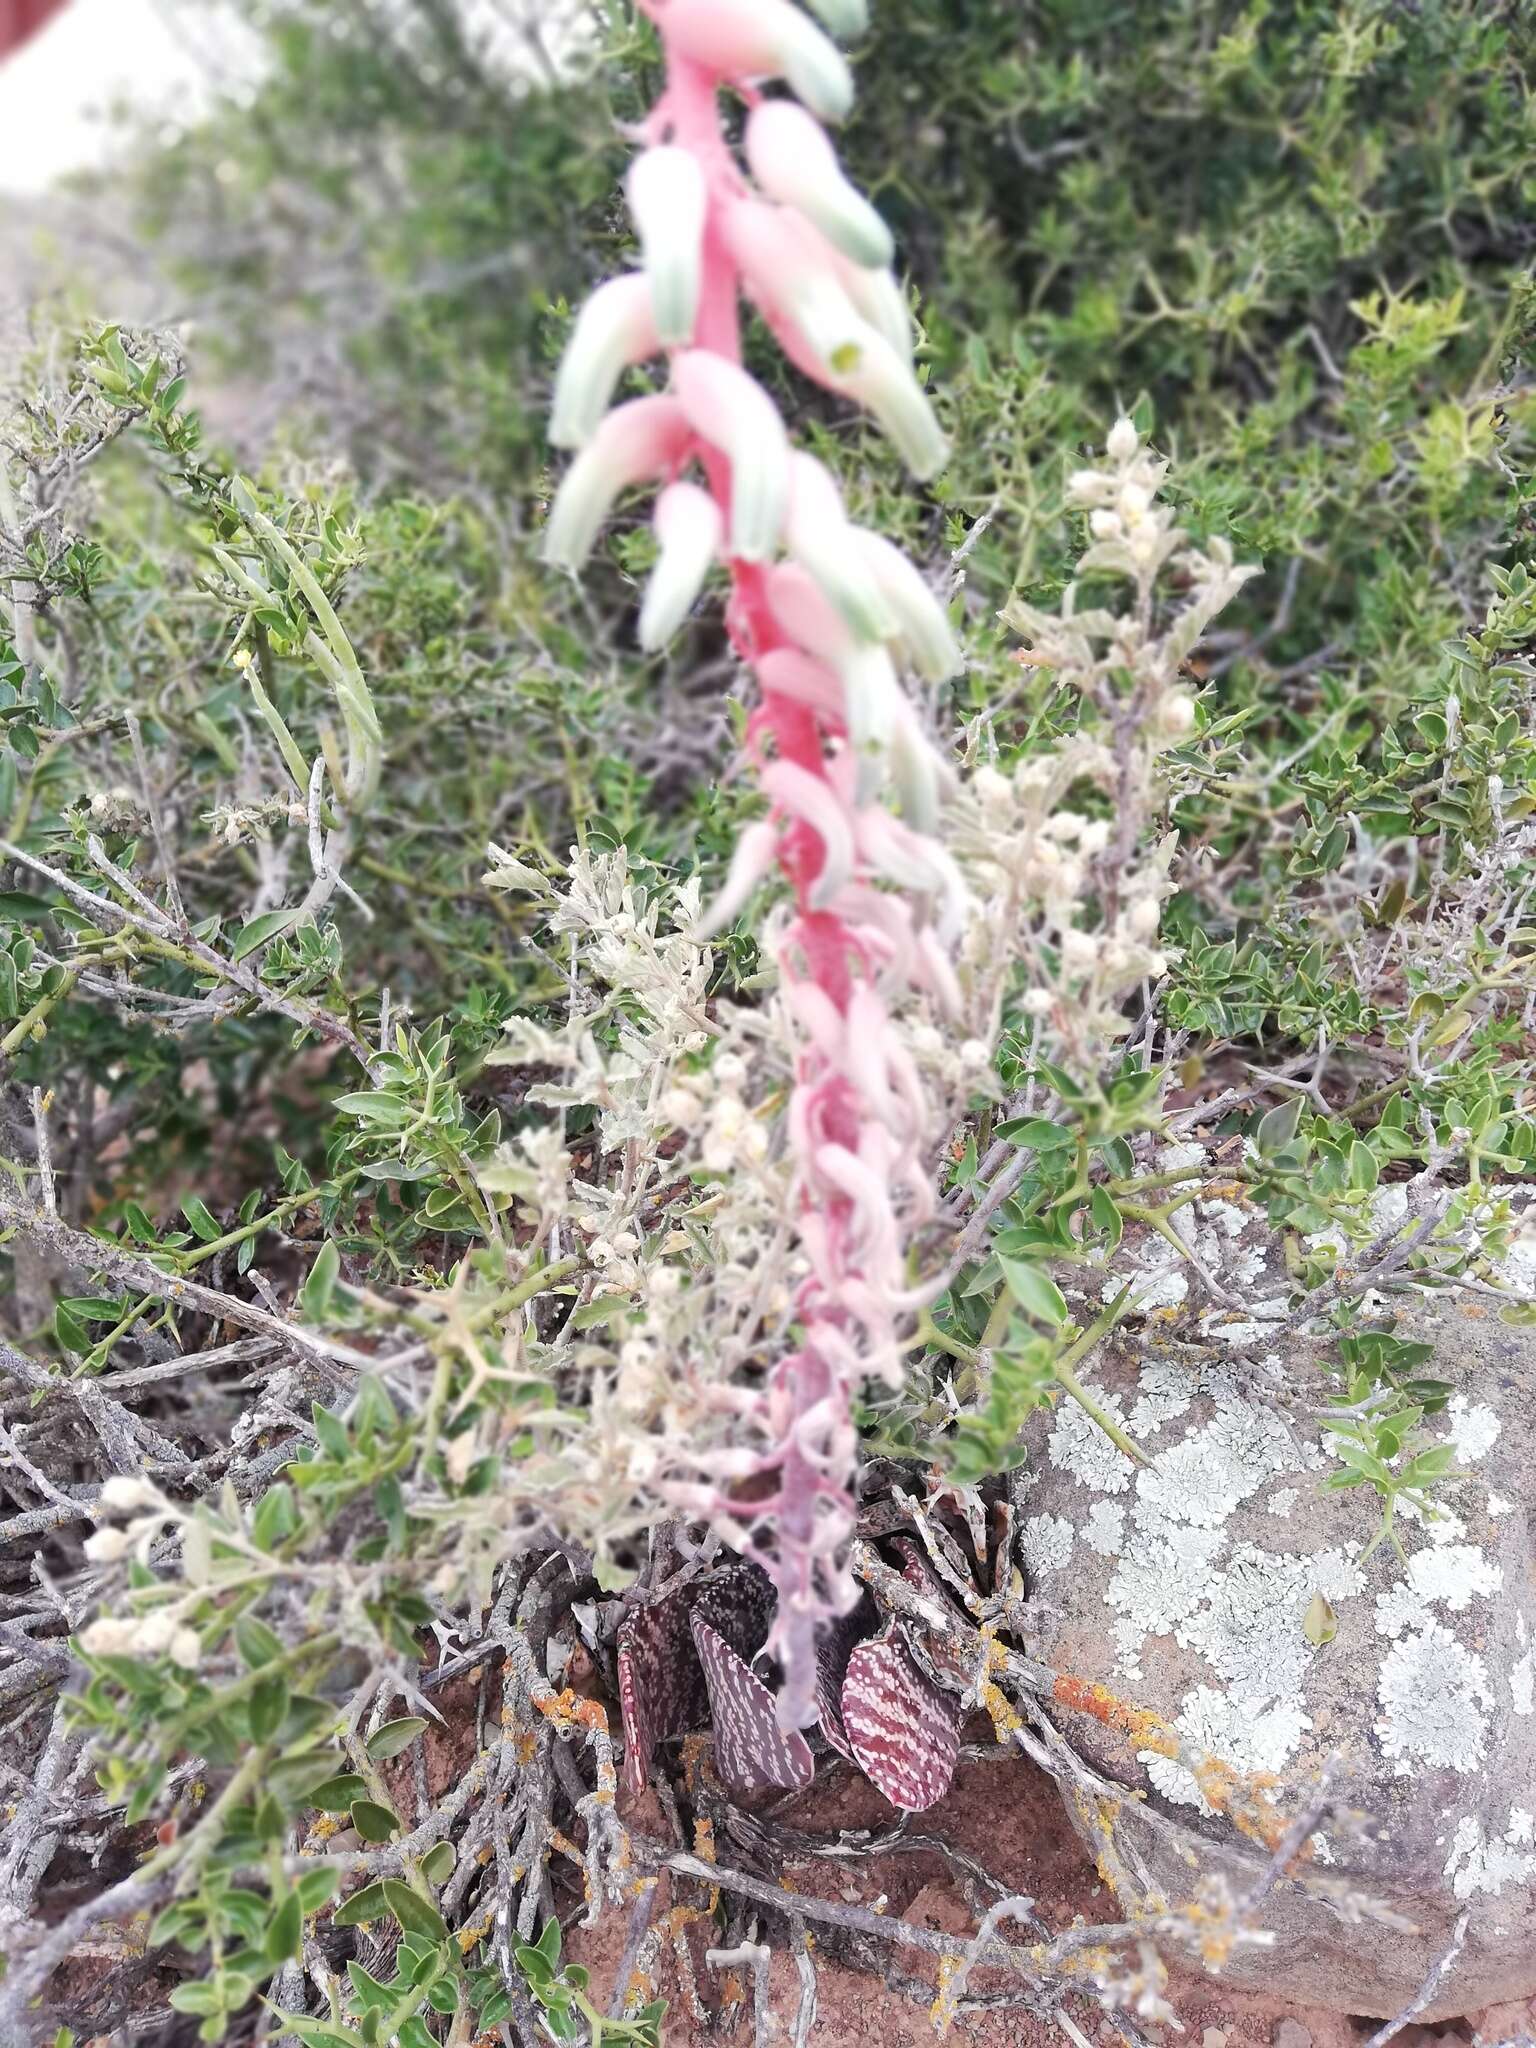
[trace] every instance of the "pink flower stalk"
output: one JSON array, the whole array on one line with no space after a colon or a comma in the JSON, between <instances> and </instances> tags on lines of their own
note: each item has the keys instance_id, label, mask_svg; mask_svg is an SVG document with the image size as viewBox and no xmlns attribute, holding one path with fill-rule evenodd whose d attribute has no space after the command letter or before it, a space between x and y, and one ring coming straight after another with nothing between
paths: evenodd
<instances>
[{"instance_id":1,"label":"pink flower stalk","mask_svg":"<svg viewBox=\"0 0 1536 2048\"><path fill-rule=\"evenodd\" d=\"M750 300L798 369L873 413L920 477L941 465L946 447L910 361L911 333L883 221L847 183L816 117L840 118L852 97L848 68L828 36L789 0L640 0L665 45L667 80L625 184L644 267L599 289L580 314L557 385L554 439L579 451L556 498L546 537L547 559L575 570L618 491L647 479L662 485L654 517L660 556L643 601L641 644L659 648L683 621L717 558L730 576L727 631L761 688L746 742L771 814L744 834L712 922L735 917L776 863L794 898L775 945L785 1003L798 1037L788 1117L798 1232L810 1269L795 1302L803 1342L741 1406L749 1447L717 1463L715 1483L686 1489L686 1500L764 1566L778 1594L769 1646L783 1669L778 1721L788 1731L817 1719L816 1642L856 1597L846 1561L855 1521L853 1393L867 1377L898 1381L907 1235L932 1209L928 1110L915 1066L893 1023L892 1004L918 986L950 1008L959 996L949 958L965 906L958 871L933 834L947 778L896 679L899 661L941 679L960 662L945 613L912 565L884 539L853 526L829 471L792 447L772 397L740 365L739 298ZM666 352L669 391L605 411L625 367ZM723 85L748 104L744 171L725 140L716 98ZM840 31L862 26L861 0L817 0L816 13ZM761 81L783 78L810 108L760 94Z\"/></svg>"}]
</instances>

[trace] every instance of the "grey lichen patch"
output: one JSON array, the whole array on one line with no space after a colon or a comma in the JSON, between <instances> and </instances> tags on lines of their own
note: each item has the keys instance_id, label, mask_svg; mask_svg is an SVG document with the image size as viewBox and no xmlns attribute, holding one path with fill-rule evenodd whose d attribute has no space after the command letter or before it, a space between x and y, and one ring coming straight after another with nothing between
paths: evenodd
<instances>
[{"instance_id":1,"label":"grey lichen patch","mask_svg":"<svg viewBox=\"0 0 1536 2048\"><path fill-rule=\"evenodd\" d=\"M1228 1290L1251 1298L1257 1294L1266 1275L1267 1257L1263 1237L1243 1241L1255 1216L1225 1200L1197 1200L1171 1218L1169 1227L1203 1270L1217 1274ZM1135 1271L1130 1277L1135 1305L1144 1312L1181 1305L1189 1296L1189 1257L1165 1238L1153 1237L1140 1245ZM1120 1289L1122 1278L1105 1281L1101 1297L1107 1301ZM1274 1314L1284 1314L1284 1297L1275 1296ZM1207 1313L1202 1324L1219 1322L1222 1315ZM1264 1315L1265 1307L1256 1303L1255 1314Z\"/></svg>"},{"instance_id":2,"label":"grey lichen patch","mask_svg":"<svg viewBox=\"0 0 1536 2048\"><path fill-rule=\"evenodd\" d=\"M1121 1505L1109 1502L1096 1502L1091 1509L1083 1532L1085 1543L1100 1556L1107 1557L1118 1555L1124 1547L1125 1535L1124 1529L1125 1511Z\"/></svg>"},{"instance_id":3,"label":"grey lichen patch","mask_svg":"<svg viewBox=\"0 0 1536 2048\"><path fill-rule=\"evenodd\" d=\"M1187 1694L1175 1725L1194 1754L1218 1757L1243 1773L1279 1771L1292 1755L1312 1720L1296 1702L1288 1700L1255 1710L1233 1696L1202 1685ZM1178 1762L1152 1752L1142 1752L1140 1757L1155 1788L1172 1802L1191 1805L1208 1816L1214 1812L1191 1772Z\"/></svg>"},{"instance_id":4,"label":"grey lichen patch","mask_svg":"<svg viewBox=\"0 0 1536 2048\"><path fill-rule=\"evenodd\" d=\"M1144 1470L1087 1445L1076 1421L1059 1420L1048 1450L1053 1463L1098 1490L1132 1498L1094 1503L1084 1534L1091 1550L1116 1562L1105 1589L1122 1674L1133 1683L1144 1677L1140 1660L1148 1639L1169 1635L1204 1662L1207 1680L1185 1693L1189 1742L1241 1768L1276 1769L1289 1758L1309 1724L1301 1693L1313 1650L1301 1623L1315 1594L1340 1602L1361 1593L1365 1580L1351 1555L1337 1548L1318 1555L1270 1552L1250 1542L1232 1544L1228 1528L1233 1514L1279 1476L1324 1462L1316 1448L1298 1448L1282 1418L1243 1399L1225 1367L1195 1375L1158 1360L1143 1367L1140 1397L1131 1415L1159 1429L1186 1412L1199 1392L1213 1403L1208 1420L1158 1451ZM1198 1803L1189 1773L1158 1767L1152 1781L1171 1799ZM1113 1406L1116 1397L1095 1390L1095 1398Z\"/></svg>"},{"instance_id":5,"label":"grey lichen patch","mask_svg":"<svg viewBox=\"0 0 1536 2048\"><path fill-rule=\"evenodd\" d=\"M1177 1633L1180 1642L1199 1651L1244 1707L1254 1711L1268 1701L1294 1702L1299 1708L1303 1684L1315 1651L1301 1627L1308 1604L1318 1592L1336 1606L1364 1591L1364 1576L1354 1558L1336 1549L1309 1555L1265 1552L1248 1543L1238 1545L1229 1560L1213 1574L1208 1596Z\"/></svg>"},{"instance_id":6,"label":"grey lichen patch","mask_svg":"<svg viewBox=\"0 0 1536 2048\"><path fill-rule=\"evenodd\" d=\"M1147 1796L1127 1808L1145 1816L1146 1890L1173 1897L1191 1869L1218 1867L1240 1888L1253 1853L1224 1810L1222 1765L1244 1783L1259 1777L1282 1814L1302 1812L1326 1760L1335 1759L1346 1789L1337 1830L1312 1845L1318 1865L1404 1917L1380 2011L1399 2010L1466 1905L1476 1908L1462 1962L1494 1996L1528 1940L1536 1885L1536 1723L1536 1572L1526 1510L1536 1446L1536 1359L1528 1332L1510 1333L1452 1299L1394 1301L1399 1334L1430 1344L1433 1375L1452 1382L1460 1399L1423 1421L1412 1448L1444 1444L1455 1464L1417 1506L1398 1498L1387 1541L1380 1495L1326 1485L1339 1470L1318 1420L1267 1391L1311 1387L1323 1416L1339 1361L1331 1331L1303 1328L1230 1362L1213 1329L1197 1352L1187 1322L1104 1347L1092 1392L1133 1428L1146 1468L1085 1445L1087 1429L1043 1412L1030 1432L1037 1478L1027 1512L1065 1517L1077 1529L1072 1567L1045 1581L1039 1654L1177 1729L1183 1765L1138 1744L1133 1781ZM1331 1906L1300 1885L1274 1897L1288 1952L1274 1984L1291 1990L1298 1970L1336 1939ZM1126 1782L1124 1738L1069 1708L1063 1732L1095 1766Z\"/></svg>"},{"instance_id":7,"label":"grey lichen patch","mask_svg":"<svg viewBox=\"0 0 1536 2048\"><path fill-rule=\"evenodd\" d=\"M1512 1666L1509 1673L1513 1712L1521 1717L1530 1716L1536 1709L1536 1649L1531 1644L1529 1626L1523 1613L1518 1613L1516 1619L1517 1640L1522 1653Z\"/></svg>"},{"instance_id":8,"label":"grey lichen patch","mask_svg":"<svg viewBox=\"0 0 1536 2048\"><path fill-rule=\"evenodd\" d=\"M1409 1558L1405 1576L1378 1593L1375 1604L1375 1629L1382 1634L1398 1638L1408 1629L1420 1629L1436 1619L1435 1606L1456 1613L1467 1611L1474 1599L1490 1598L1503 1587L1503 1570L1474 1545L1433 1541Z\"/></svg>"},{"instance_id":9,"label":"grey lichen patch","mask_svg":"<svg viewBox=\"0 0 1536 2048\"><path fill-rule=\"evenodd\" d=\"M1212 1420L1160 1454L1138 1478L1135 1518L1146 1527L1156 1518L1218 1528L1269 1480L1296 1467L1297 1450L1281 1417L1230 1395L1218 1395Z\"/></svg>"},{"instance_id":10,"label":"grey lichen patch","mask_svg":"<svg viewBox=\"0 0 1536 2048\"><path fill-rule=\"evenodd\" d=\"M1170 1524L1154 1535L1138 1528L1130 1533L1104 1596L1119 1618L1112 1629L1120 1652L1121 1669L1132 1681L1142 1678L1139 1657L1147 1638L1178 1631L1208 1596L1216 1580L1215 1562L1227 1539L1220 1530L1181 1527Z\"/></svg>"},{"instance_id":11,"label":"grey lichen patch","mask_svg":"<svg viewBox=\"0 0 1536 2048\"><path fill-rule=\"evenodd\" d=\"M1536 1820L1529 1811L1511 1806L1503 1838L1489 1836L1477 1815L1464 1815L1458 1823L1444 1872L1457 1898L1464 1901L1479 1893L1497 1895L1509 1882L1526 1883L1536 1875Z\"/></svg>"},{"instance_id":12,"label":"grey lichen patch","mask_svg":"<svg viewBox=\"0 0 1536 2048\"><path fill-rule=\"evenodd\" d=\"M1492 1407L1485 1403L1469 1403L1465 1395L1457 1394L1451 1400L1448 1411L1450 1441L1454 1444L1459 1463L1469 1464L1484 1458L1497 1439L1501 1428L1500 1418Z\"/></svg>"},{"instance_id":13,"label":"grey lichen patch","mask_svg":"<svg viewBox=\"0 0 1536 2048\"><path fill-rule=\"evenodd\" d=\"M1475 1770L1483 1759L1493 1696L1483 1658L1460 1643L1446 1626L1432 1618L1395 1643L1382 1660L1376 1693L1382 1711L1374 1726L1383 1754L1393 1762L1398 1775L1407 1776L1417 1767L1448 1767L1464 1773Z\"/></svg>"},{"instance_id":14,"label":"grey lichen patch","mask_svg":"<svg viewBox=\"0 0 1536 2048\"><path fill-rule=\"evenodd\" d=\"M1062 1403L1048 1441L1047 1454L1051 1464L1073 1476L1092 1491L1115 1494L1128 1490L1135 1468L1131 1459L1113 1444L1096 1422L1075 1402ZM1094 1398L1116 1422L1125 1427L1127 1418L1118 1396L1093 1390Z\"/></svg>"},{"instance_id":15,"label":"grey lichen patch","mask_svg":"<svg viewBox=\"0 0 1536 2048\"><path fill-rule=\"evenodd\" d=\"M1133 1440L1142 1444L1162 1430L1166 1424L1183 1416L1193 1404L1198 1387L1196 1376L1188 1369L1166 1360L1151 1359L1143 1362L1138 1385L1138 1397L1129 1417L1129 1430Z\"/></svg>"},{"instance_id":16,"label":"grey lichen patch","mask_svg":"<svg viewBox=\"0 0 1536 2048\"><path fill-rule=\"evenodd\" d=\"M1035 1577L1063 1568L1071 1558L1075 1533L1073 1524L1064 1517L1043 1514L1026 1519L1020 1532L1020 1549L1025 1563Z\"/></svg>"}]
</instances>

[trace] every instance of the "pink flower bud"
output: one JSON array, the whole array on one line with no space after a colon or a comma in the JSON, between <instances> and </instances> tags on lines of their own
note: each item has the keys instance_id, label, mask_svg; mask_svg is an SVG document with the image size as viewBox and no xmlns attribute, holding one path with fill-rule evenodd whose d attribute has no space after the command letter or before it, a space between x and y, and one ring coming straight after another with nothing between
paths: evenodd
<instances>
[{"instance_id":1,"label":"pink flower bud","mask_svg":"<svg viewBox=\"0 0 1536 2048\"><path fill-rule=\"evenodd\" d=\"M601 285L585 302L571 335L557 376L549 433L550 443L559 448L578 448L591 437L607 408L622 370L656 353L659 347L647 278L632 272Z\"/></svg>"},{"instance_id":2,"label":"pink flower bud","mask_svg":"<svg viewBox=\"0 0 1536 2048\"><path fill-rule=\"evenodd\" d=\"M853 82L847 64L832 42L788 0L668 0L663 18L667 46L717 76L735 81L782 76L819 119L837 121L845 116L852 104Z\"/></svg>"},{"instance_id":3,"label":"pink flower bud","mask_svg":"<svg viewBox=\"0 0 1536 2048\"><path fill-rule=\"evenodd\" d=\"M575 571L589 555L603 520L620 491L644 478L662 476L679 466L693 438L687 413L677 399L659 395L632 400L610 412L570 467L557 494L545 532L543 558L552 565Z\"/></svg>"},{"instance_id":4,"label":"pink flower bud","mask_svg":"<svg viewBox=\"0 0 1536 2048\"><path fill-rule=\"evenodd\" d=\"M915 374L884 334L867 327L855 359L836 363L828 380L831 389L854 399L872 412L914 476L923 480L939 472L947 459L948 445Z\"/></svg>"},{"instance_id":5,"label":"pink flower bud","mask_svg":"<svg viewBox=\"0 0 1536 2048\"><path fill-rule=\"evenodd\" d=\"M760 687L767 694L776 694L810 706L825 723L842 726L844 711L841 686L834 671L792 647L772 650L756 664L756 671Z\"/></svg>"},{"instance_id":6,"label":"pink flower bud","mask_svg":"<svg viewBox=\"0 0 1536 2048\"><path fill-rule=\"evenodd\" d=\"M648 149L633 161L626 180L626 197L641 245L657 334L664 345L680 345L691 339L697 314L702 272L702 246L707 199L704 175L693 152L671 144Z\"/></svg>"},{"instance_id":7,"label":"pink flower bud","mask_svg":"<svg viewBox=\"0 0 1536 2048\"><path fill-rule=\"evenodd\" d=\"M846 289L831 250L817 237L808 223L788 209L746 199L731 206L725 214L725 238L747 290L796 363L821 382L831 385L837 364L855 362L868 328Z\"/></svg>"},{"instance_id":8,"label":"pink flower bud","mask_svg":"<svg viewBox=\"0 0 1536 2048\"><path fill-rule=\"evenodd\" d=\"M832 146L815 119L790 100L763 101L752 112L745 131L745 153L754 178L768 196L793 207L812 221L822 234L856 264L867 267L887 267L893 260L894 246L890 231L873 207L846 181Z\"/></svg>"},{"instance_id":9,"label":"pink flower bud","mask_svg":"<svg viewBox=\"0 0 1536 2048\"><path fill-rule=\"evenodd\" d=\"M769 559L780 541L788 495L789 443L777 408L763 387L736 364L703 349L692 349L674 358L673 383L676 396L695 432L725 454L731 466L731 553L746 562Z\"/></svg>"},{"instance_id":10,"label":"pink flower bud","mask_svg":"<svg viewBox=\"0 0 1536 2048\"><path fill-rule=\"evenodd\" d=\"M840 491L828 471L816 458L797 452L791 456L790 503L784 538L787 551L811 574L851 631L861 640L876 641L890 637L897 629L897 614L882 593L881 580L870 559L857 545L845 512Z\"/></svg>"},{"instance_id":11,"label":"pink flower bud","mask_svg":"<svg viewBox=\"0 0 1536 2048\"><path fill-rule=\"evenodd\" d=\"M684 481L670 485L657 500L652 522L661 551L647 584L638 627L639 645L649 652L665 646L692 608L720 548L723 531L722 518L713 498L696 484Z\"/></svg>"},{"instance_id":12,"label":"pink flower bud","mask_svg":"<svg viewBox=\"0 0 1536 2048\"><path fill-rule=\"evenodd\" d=\"M866 322L885 338L902 362L911 358L914 337L912 321L905 292L891 270L886 268L866 268L843 261L838 264L839 277L856 310Z\"/></svg>"},{"instance_id":13,"label":"pink flower bud","mask_svg":"<svg viewBox=\"0 0 1536 2048\"><path fill-rule=\"evenodd\" d=\"M864 33L868 24L868 15L865 0L809 0L810 7L831 34L843 40L850 40Z\"/></svg>"},{"instance_id":14,"label":"pink flower bud","mask_svg":"<svg viewBox=\"0 0 1536 2048\"><path fill-rule=\"evenodd\" d=\"M769 577L768 596L775 619L788 635L814 656L836 668L843 691L845 724L857 767L857 803L871 802L884 779L887 749L896 727L900 694L890 657L884 646L857 642L807 572L797 565L781 564Z\"/></svg>"},{"instance_id":15,"label":"pink flower bud","mask_svg":"<svg viewBox=\"0 0 1536 2048\"><path fill-rule=\"evenodd\" d=\"M848 819L831 786L822 778L790 761L780 760L768 764L760 778L763 789L775 806L811 828L822 842L823 864L812 894L813 905L820 908L852 876L855 848Z\"/></svg>"},{"instance_id":16,"label":"pink flower bud","mask_svg":"<svg viewBox=\"0 0 1536 2048\"><path fill-rule=\"evenodd\" d=\"M895 616L903 645L921 674L929 681L943 681L957 673L962 665L961 656L942 605L907 557L885 537L858 527L854 531L855 544Z\"/></svg>"},{"instance_id":17,"label":"pink flower bud","mask_svg":"<svg viewBox=\"0 0 1536 2048\"><path fill-rule=\"evenodd\" d=\"M718 895L694 925L691 936L702 942L726 927L738 916L762 881L772 869L778 852L778 832L770 821L761 820L745 828L734 849L726 880Z\"/></svg>"}]
</instances>

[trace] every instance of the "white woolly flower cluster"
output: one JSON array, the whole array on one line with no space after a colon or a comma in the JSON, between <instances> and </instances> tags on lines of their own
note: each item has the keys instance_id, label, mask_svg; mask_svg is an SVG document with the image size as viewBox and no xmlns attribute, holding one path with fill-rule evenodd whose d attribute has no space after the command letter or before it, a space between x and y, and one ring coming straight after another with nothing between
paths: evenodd
<instances>
[{"instance_id":1,"label":"white woolly flower cluster","mask_svg":"<svg viewBox=\"0 0 1536 2048\"><path fill-rule=\"evenodd\" d=\"M1016 601L1003 616L1029 638L1023 662L1077 693L1084 704L1080 730L1050 750L1025 758L1009 776L987 763L974 769L954 807L951 842L970 888L972 910L960 957L977 1037L989 1038L1022 944L1031 983L1023 1005L1058 1052L1090 1067L1125 1029L1124 998L1166 972L1167 954L1157 941L1165 902L1172 891L1176 837L1150 830L1166 785L1159 759L1194 733L1198 719L1183 667L1205 628L1254 571L1236 565L1221 539L1195 549L1158 496L1169 465L1151 454L1131 420L1121 418L1108 435L1103 466L1078 470L1069 478L1068 499L1088 513L1092 541L1078 564L1078 577L1123 577L1131 587L1124 607L1080 605L1078 581L1068 586L1057 614ZM1160 577L1176 577L1181 596L1172 607L1158 604Z\"/></svg>"},{"instance_id":2,"label":"white woolly flower cluster","mask_svg":"<svg viewBox=\"0 0 1536 2048\"><path fill-rule=\"evenodd\" d=\"M150 1547L169 1521L176 1519L174 1508L151 1482L116 1474L104 1483L99 1504L104 1514L132 1516L123 1527L103 1522L84 1543L85 1556L94 1564L111 1565L133 1557L147 1564ZM201 1642L197 1630L182 1619L180 1604L129 1617L100 1616L80 1633L81 1648L91 1656L150 1657L166 1655L182 1669L196 1669L201 1659Z\"/></svg>"},{"instance_id":3,"label":"white woolly flower cluster","mask_svg":"<svg viewBox=\"0 0 1536 2048\"><path fill-rule=\"evenodd\" d=\"M578 1308L552 1342L525 1330L507 1367L544 1376L554 1368L578 1370L591 1396L528 1459L508 1468L509 1487L493 1501L455 1504L455 1515L519 1517L558 1487L562 1523L599 1557L655 1520L658 1497L679 1499L703 1467L728 1482L745 1391L731 1384L786 1325L807 1264L784 1225L791 1179L779 1111L788 1074L784 1034L771 1006L738 1010L707 996L715 958L697 939L698 884L657 891L636 880L623 849L608 855L573 849L561 888L504 853L494 871L501 886L543 896L543 920L572 947L573 1005L563 1030L512 1019L495 1063L533 1070L527 1101L561 1114L579 1107L596 1111L596 1156L588 1159L555 1123L520 1133L479 1176L486 1188L515 1197L521 1220L557 1255L577 1255L582 1267Z\"/></svg>"}]
</instances>

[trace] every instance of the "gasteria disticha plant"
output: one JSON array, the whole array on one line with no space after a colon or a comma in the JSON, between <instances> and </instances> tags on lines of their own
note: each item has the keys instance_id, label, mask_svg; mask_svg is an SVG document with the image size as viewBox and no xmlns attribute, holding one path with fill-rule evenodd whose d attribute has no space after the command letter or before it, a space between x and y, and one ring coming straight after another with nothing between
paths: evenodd
<instances>
[{"instance_id":1,"label":"gasteria disticha plant","mask_svg":"<svg viewBox=\"0 0 1536 2048\"><path fill-rule=\"evenodd\" d=\"M892 234L833 153L860 2L646 0L606 22L608 65L584 42L515 137L513 189L563 145L572 177L540 183L529 246L575 220L547 286L582 273L615 125L665 73L623 184L639 261L569 313L547 301L559 488L522 492L503 465L447 506L410 452L411 495L275 452L244 476L203 445L175 343L116 325L32 361L3 422L0 846L0 1226L14 1279L0 1471L11 1514L0 1700L22 1769L0 1858L0 2038L33 2025L106 1920L132 1929L129 1954L63 2012L114 2027L152 1974L202 2039L461 2048L479 2034L654 2043L662 1943L699 1922L723 1987L787 1926L815 2002L808 1930L840 1916L869 1941L903 1921L766 1886L731 1844L789 1840L737 1793L806 1785L825 1743L911 1812L949 1787L969 1709L1089 1802L1115 1796L1051 1719L1073 1682L1023 1652L1048 1519L1023 1511L1025 1421L1063 1399L1062 1435L1130 1476L1141 1426L1090 1370L1111 1329L1167 1315L1180 1371L1240 1374L1257 1403L1320 1420L1329 1487L1366 1489L1360 1551L1382 1568L1457 1475L1423 1425L1454 1397L1424 1353L1371 1320L1396 1290L1461 1287L1515 1320L1536 1314L1511 1181L1531 1172L1534 581L1516 561L1458 622L1445 593L1479 581L1460 557L1431 608L1465 635L1431 675L1404 578L1381 578L1382 677L1327 676L1305 590L1323 552L1362 662L1381 448L1394 537L1421 524L1400 450L1417 435L1465 538L1493 500L1481 416L1411 425L1456 305L1365 304L1326 400L1287 362L1275 403L1212 441L1189 422L1240 411L1218 350L1259 340L1241 289L1222 290L1181 360L1201 403L1148 396L1163 344L1121 298L1056 303L1091 206L1127 275L1151 229L1098 204L1131 107L1156 106L1163 159L1186 23L1086 81L1080 21L1046 30L1027 80L962 53L1016 41L1016 10L888 9L865 73L943 98L913 148L967 190L982 176L972 84L1075 129L1039 153L1079 213L1036 207L1037 303L981 289L1000 231L944 222L879 148L912 105L889 89L844 134L931 298L898 283ZM1121 2014L1163 2014L1154 1938L1246 1934L1232 1897L1003 1954L1000 1894L976 1940L933 1936L947 2020L986 1941L1043 1998L1078 1995L1092 1932L1094 1996ZM1230 635L1209 628L1250 575L1224 540L1259 487L1242 452L1298 437L1241 549L1308 563L1244 596ZM632 1915L621 1984L606 2017L564 1929L609 1907ZM328 71L344 14L374 63L372 6L283 4L338 35L283 44L295 78ZM1285 1341L1333 1324L1340 1363L1308 1383ZM521 459L544 380L521 366L504 426ZM1513 465L1523 430L1514 383L1486 441ZM1349 50L1331 46L1318 97L1340 129ZM636 653L616 619L624 572L643 576ZM383 323L419 386L428 336ZM668 1831L618 1799L655 1777ZM1324 551L1322 502L1363 524ZM430 356L475 353L451 318Z\"/></svg>"},{"instance_id":2,"label":"gasteria disticha plant","mask_svg":"<svg viewBox=\"0 0 1536 2048\"><path fill-rule=\"evenodd\" d=\"M742 833L713 922L729 920L777 865L793 902L767 933L797 1037L787 1121L794 1161L793 1224L810 1266L793 1302L799 1337L755 1392L737 1391L743 1447L711 1458L717 1475L678 1497L764 1566L778 1597L768 1644L783 1672L778 1715L786 1731L814 1720L816 1635L855 1601L846 1559L854 1523L852 1394L867 1376L899 1383L898 1317L911 1306L902 1257L911 1227L932 1213L931 1109L895 1012L903 991L921 986L957 1015L961 1005L949 958L964 918L964 884L938 835L947 776L897 678L900 661L941 682L960 659L944 610L914 566L889 542L849 521L836 480L816 458L792 447L776 402L741 362L740 300L754 306L790 360L828 390L869 407L920 477L942 464L946 446L912 366L910 325L883 222L845 181L819 121L847 113L852 81L837 48L787 0L658 0L648 8L666 52L666 82L625 183L644 268L603 285L582 311L558 381L554 440L580 448L550 513L546 557L574 570L586 556L602 516L621 488L645 480L661 487L653 518L659 553L641 609L641 643L658 648L684 619L717 561L728 573L727 630L760 689L745 743L770 813ZM667 389L604 410L621 369L665 354ZM721 86L743 99L742 167L721 119ZM823 10L835 27L857 29L863 10L843 3ZM761 82L786 79L804 103L762 95Z\"/></svg>"}]
</instances>

